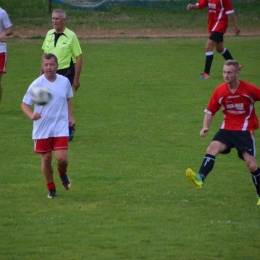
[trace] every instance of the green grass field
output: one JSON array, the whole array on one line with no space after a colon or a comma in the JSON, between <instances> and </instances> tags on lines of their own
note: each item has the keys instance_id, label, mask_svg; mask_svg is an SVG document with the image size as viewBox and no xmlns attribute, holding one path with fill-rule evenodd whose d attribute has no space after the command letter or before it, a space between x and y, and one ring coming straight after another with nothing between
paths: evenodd
<instances>
[{"instance_id":1,"label":"green grass field","mask_svg":"<svg viewBox=\"0 0 260 260\"><path fill-rule=\"evenodd\" d=\"M205 38L174 38L164 39L81 40L84 58L80 89L73 99L74 113L77 124L75 139L70 143L69 155L70 161L69 170L72 186L69 191L63 190L56 175L58 198L47 200L47 192L40 170L40 156L33 154L33 143L31 139L32 123L22 114L20 107L22 98L28 86L39 74L42 40L8 40L9 55L8 72L3 78L4 92L0 112L1 121L0 176L0 260L77 259L99 260L104 259L150 260L195 259L259 259L259 236L260 224L255 189L250 176L243 162L237 158L235 150L228 157L220 155L202 190L197 190L186 180L185 171L188 166L198 171L208 143L221 124L222 114L217 115L206 139L199 138L205 107L214 88L223 81L221 73L224 60L219 54L215 55L210 80L198 80L198 74L203 71ZM259 69L259 37L226 37L226 45L232 53L243 65L240 78L260 86ZM255 137L259 148L260 136L258 130ZM260 115L260 105L256 108Z\"/></svg>"},{"instance_id":2,"label":"green grass field","mask_svg":"<svg viewBox=\"0 0 260 260\"><path fill-rule=\"evenodd\" d=\"M72 9L67 6L58 4L52 4L52 10L56 8L63 8L67 13L68 26L72 29L79 29L83 30L94 29L144 29L149 29L160 28L170 30L185 30L206 32L207 28L206 20L207 18L207 10L195 11L187 11L186 7L188 3L196 3L196 1L183 0L179 1L175 0L170 0L165 8L148 8L132 7L132 8L116 5L108 5L106 11L97 11ZM48 6L49 0L1 0L1 7L7 10L14 25L15 34L24 28L37 30L42 28L49 29L51 25L50 15L48 12ZM259 31L260 15L259 0L232 0L239 25L243 32L248 31ZM170 6L173 8L166 8Z\"/></svg>"},{"instance_id":3,"label":"green grass field","mask_svg":"<svg viewBox=\"0 0 260 260\"><path fill-rule=\"evenodd\" d=\"M31 139L32 122L24 116L20 108L23 95L31 82L39 75L42 39L32 39L22 40L16 37L8 40L8 72L3 78L4 91L0 111L1 122L0 149L0 260L59 260L63 259L98 260L189 260L228 259L259 260L259 234L260 224L255 189L247 169L234 150L229 156L218 155L213 172L208 176L203 190L196 190L184 175L188 166L198 171L207 146L222 121L221 112L217 115L206 138L199 137L205 107L215 87L223 81L221 73L224 60L219 54L215 55L210 80L198 80L198 75L203 71L205 38L137 39L81 39L84 62L80 88L73 99L74 115L77 123L75 139L70 143L69 152L70 163L68 172L73 185L69 191L62 190L57 171L55 176L58 198L47 200L47 192L40 168L40 156L33 153L33 143ZM53 8L64 8L68 15L68 27L85 29L92 28L160 28L174 30L181 28L193 30L206 31L205 12L187 12L185 8L188 1L181 1L183 8L167 9L126 8L117 6L110 6L107 12L96 12L71 9L55 4ZM51 25L50 16L47 11L47 0L1 0L1 7L7 10L14 25L15 33L21 28L32 29L49 29ZM260 86L259 37L241 37L225 37L226 46L243 66L240 78ZM259 30L259 10L257 0L235 0L234 5L242 32ZM257 148L260 143L260 133L256 131ZM260 116L260 105L256 104L257 111Z\"/></svg>"}]
</instances>

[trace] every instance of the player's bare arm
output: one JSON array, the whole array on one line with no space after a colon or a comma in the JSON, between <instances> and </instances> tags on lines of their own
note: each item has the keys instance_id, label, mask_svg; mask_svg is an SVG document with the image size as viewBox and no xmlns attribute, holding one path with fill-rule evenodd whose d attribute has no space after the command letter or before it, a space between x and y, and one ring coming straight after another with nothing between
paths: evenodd
<instances>
[{"instance_id":1,"label":"player's bare arm","mask_svg":"<svg viewBox=\"0 0 260 260\"><path fill-rule=\"evenodd\" d=\"M193 10L198 10L199 8L199 6L198 5L188 4L187 9L188 10L195 9Z\"/></svg>"},{"instance_id":2,"label":"player's bare arm","mask_svg":"<svg viewBox=\"0 0 260 260\"><path fill-rule=\"evenodd\" d=\"M68 109L69 121L69 126L71 127L76 125L73 115L72 108L72 104L70 99L67 100L68 105Z\"/></svg>"},{"instance_id":3,"label":"player's bare arm","mask_svg":"<svg viewBox=\"0 0 260 260\"><path fill-rule=\"evenodd\" d=\"M238 35L239 35L241 31L239 27L238 28L237 20L235 14L236 13L232 13L231 15L230 13L230 16L232 20L234 28L234 30L237 36Z\"/></svg>"},{"instance_id":4,"label":"player's bare arm","mask_svg":"<svg viewBox=\"0 0 260 260\"><path fill-rule=\"evenodd\" d=\"M83 59L82 60L82 55L80 55L76 57L75 73L75 75L73 81L73 86L75 90L76 92L80 86L80 82L79 80L82 67Z\"/></svg>"},{"instance_id":5,"label":"player's bare arm","mask_svg":"<svg viewBox=\"0 0 260 260\"><path fill-rule=\"evenodd\" d=\"M34 121L40 119L41 117L41 113L33 113L30 108L30 106L23 102L21 106L21 108L25 115L30 119Z\"/></svg>"},{"instance_id":6,"label":"player's bare arm","mask_svg":"<svg viewBox=\"0 0 260 260\"><path fill-rule=\"evenodd\" d=\"M9 36L13 34L13 30L12 27L10 27L6 29L0 34L0 41L5 42L7 36Z\"/></svg>"},{"instance_id":7,"label":"player's bare arm","mask_svg":"<svg viewBox=\"0 0 260 260\"><path fill-rule=\"evenodd\" d=\"M213 116L211 114L205 113L204 119L203 122L203 126L200 132L200 136L202 137L206 137L206 132L208 132L209 128L210 125L213 119Z\"/></svg>"}]
</instances>

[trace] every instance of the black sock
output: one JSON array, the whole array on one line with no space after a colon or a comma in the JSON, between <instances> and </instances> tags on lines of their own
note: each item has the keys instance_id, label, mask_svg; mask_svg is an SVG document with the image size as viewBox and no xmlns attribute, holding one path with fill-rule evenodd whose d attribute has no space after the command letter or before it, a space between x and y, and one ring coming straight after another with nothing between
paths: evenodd
<instances>
[{"instance_id":1,"label":"black sock","mask_svg":"<svg viewBox=\"0 0 260 260\"><path fill-rule=\"evenodd\" d=\"M230 60L228 59L233 60L233 58L230 52L226 49L224 49L223 53L222 51L222 56L223 56L225 60Z\"/></svg>"},{"instance_id":2,"label":"black sock","mask_svg":"<svg viewBox=\"0 0 260 260\"><path fill-rule=\"evenodd\" d=\"M213 53L207 54L206 52L206 57L205 66L204 73L210 74L210 71L213 60Z\"/></svg>"},{"instance_id":3,"label":"black sock","mask_svg":"<svg viewBox=\"0 0 260 260\"><path fill-rule=\"evenodd\" d=\"M252 176L252 178L254 185L255 185L258 196L260 197L260 169L258 168L255 172L251 172Z\"/></svg>"},{"instance_id":4,"label":"black sock","mask_svg":"<svg viewBox=\"0 0 260 260\"><path fill-rule=\"evenodd\" d=\"M201 166L199 172L199 174L203 181L204 181L207 176L212 169L213 169L215 160L215 156L208 154L206 154L204 158Z\"/></svg>"}]
</instances>

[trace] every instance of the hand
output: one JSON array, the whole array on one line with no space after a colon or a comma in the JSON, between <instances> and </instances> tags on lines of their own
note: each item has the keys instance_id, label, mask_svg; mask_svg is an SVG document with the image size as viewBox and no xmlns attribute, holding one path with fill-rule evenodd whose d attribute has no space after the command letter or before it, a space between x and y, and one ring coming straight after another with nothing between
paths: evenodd
<instances>
[{"instance_id":1,"label":"hand","mask_svg":"<svg viewBox=\"0 0 260 260\"><path fill-rule=\"evenodd\" d=\"M193 7L193 5L192 4L188 4L187 9L187 10L191 10Z\"/></svg>"},{"instance_id":2,"label":"hand","mask_svg":"<svg viewBox=\"0 0 260 260\"><path fill-rule=\"evenodd\" d=\"M31 120L35 121L41 118L41 113L32 113L32 115L30 117Z\"/></svg>"},{"instance_id":3,"label":"hand","mask_svg":"<svg viewBox=\"0 0 260 260\"><path fill-rule=\"evenodd\" d=\"M79 80L75 79L73 81L73 86L75 91L77 91L80 86L80 84Z\"/></svg>"},{"instance_id":4,"label":"hand","mask_svg":"<svg viewBox=\"0 0 260 260\"><path fill-rule=\"evenodd\" d=\"M208 128L205 127L204 126L200 132L200 136L202 137L206 137L206 132L208 132Z\"/></svg>"},{"instance_id":5,"label":"hand","mask_svg":"<svg viewBox=\"0 0 260 260\"><path fill-rule=\"evenodd\" d=\"M237 36L238 35L239 35L241 31L237 25L235 27L234 25L234 30Z\"/></svg>"},{"instance_id":6,"label":"hand","mask_svg":"<svg viewBox=\"0 0 260 260\"><path fill-rule=\"evenodd\" d=\"M6 34L3 32L4 33L0 34L0 40L1 42L5 42L6 38Z\"/></svg>"},{"instance_id":7,"label":"hand","mask_svg":"<svg viewBox=\"0 0 260 260\"><path fill-rule=\"evenodd\" d=\"M69 127L72 127L76 125L75 121L73 117L70 117L69 120Z\"/></svg>"}]
</instances>

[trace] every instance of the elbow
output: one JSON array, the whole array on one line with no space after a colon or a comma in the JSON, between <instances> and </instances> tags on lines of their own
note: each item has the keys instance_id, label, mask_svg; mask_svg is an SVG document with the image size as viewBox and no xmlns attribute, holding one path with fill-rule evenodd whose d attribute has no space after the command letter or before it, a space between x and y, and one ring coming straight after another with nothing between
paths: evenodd
<instances>
[{"instance_id":1,"label":"elbow","mask_svg":"<svg viewBox=\"0 0 260 260\"><path fill-rule=\"evenodd\" d=\"M7 29L6 34L8 36L12 35L13 34L13 30L11 26L10 28Z\"/></svg>"}]
</instances>

